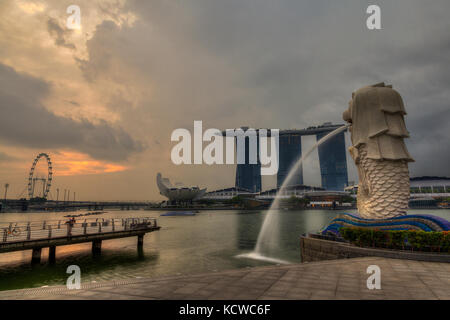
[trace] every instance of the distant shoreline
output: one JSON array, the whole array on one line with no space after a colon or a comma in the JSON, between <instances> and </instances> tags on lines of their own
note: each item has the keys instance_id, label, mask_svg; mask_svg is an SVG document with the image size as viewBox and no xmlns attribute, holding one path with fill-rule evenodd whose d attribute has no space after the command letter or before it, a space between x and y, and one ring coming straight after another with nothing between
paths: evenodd
<instances>
[{"instance_id":1,"label":"distant shoreline","mask_svg":"<svg viewBox=\"0 0 450 320\"><path fill-rule=\"evenodd\" d=\"M166 207L162 208L147 208L143 210L150 211L204 211L225 210L233 210L254 211L269 210L269 208L251 208L229 207L169 207L169 208ZM357 207L337 207L336 209L324 207L317 207L313 208L309 207L308 208L278 209L276 210L288 211L311 210L344 210L348 209L349 210L353 210Z\"/></svg>"},{"instance_id":2,"label":"distant shoreline","mask_svg":"<svg viewBox=\"0 0 450 320\"><path fill-rule=\"evenodd\" d=\"M230 210L253 211L266 211L270 208L258 208L224 207L149 207L147 208L141 209L138 211L205 211L223 211ZM317 207L295 208L282 208L276 210L285 211L295 211L318 210L340 211L345 210L357 210L357 207L339 207L339 206L334 209L330 207ZM90 210L56 211L32 211L6 211L0 212L0 215L4 213L17 213L40 212L68 212L84 211L88 211ZM440 207L414 207L412 208L408 208L408 210L441 210L450 209L450 208ZM115 208L111 208L104 212L113 211L117 212L122 211L126 212L130 210L122 210Z\"/></svg>"},{"instance_id":3,"label":"distant shoreline","mask_svg":"<svg viewBox=\"0 0 450 320\"><path fill-rule=\"evenodd\" d=\"M225 207L206 207L208 208L202 207L171 207L155 208L147 208L143 210L150 211L203 211L226 210L233 210L254 211L269 210L269 208L247 208ZM332 211L349 210L357 210L357 207L339 207L339 206L334 209L329 207L317 207L295 208L290 209L288 208L284 209L282 208L276 210L287 211L292 211L315 210L328 210ZM415 207L413 208L408 208L408 210L423 210L450 209L450 208L438 207Z\"/></svg>"}]
</instances>

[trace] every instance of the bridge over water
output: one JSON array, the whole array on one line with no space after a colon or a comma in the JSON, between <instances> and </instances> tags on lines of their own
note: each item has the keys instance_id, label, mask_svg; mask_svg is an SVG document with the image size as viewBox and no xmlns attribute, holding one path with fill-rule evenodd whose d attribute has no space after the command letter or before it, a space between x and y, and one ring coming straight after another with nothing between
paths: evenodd
<instances>
[{"instance_id":1,"label":"bridge over water","mask_svg":"<svg viewBox=\"0 0 450 320\"><path fill-rule=\"evenodd\" d=\"M26 211L64 211L81 209L92 210L117 209L122 210L130 210L150 207L152 203L141 201L54 201L50 200L42 202L36 202L23 199L19 200L15 199L9 199L2 202L2 206L5 210Z\"/></svg>"}]
</instances>

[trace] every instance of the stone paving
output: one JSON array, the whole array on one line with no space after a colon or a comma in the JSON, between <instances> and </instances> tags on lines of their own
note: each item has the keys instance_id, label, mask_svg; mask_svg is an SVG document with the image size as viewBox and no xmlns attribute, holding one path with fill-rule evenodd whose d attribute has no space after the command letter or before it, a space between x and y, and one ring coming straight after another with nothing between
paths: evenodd
<instances>
[{"instance_id":1,"label":"stone paving","mask_svg":"<svg viewBox=\"0 0 450 320\"><path fill-rule=\"evenodd\" d=\"M106 299L219 299L223 300L266 299L401 299L450 299L450 263L426 262L407 260L365 257L361 258L334 260L288 265L249 268L186 276L169 277L154 279L135 279L94 283L84 283L80 290L69 290L64 286L5 291L0 292L0 299L85 299L89 300ZM381 290L369 290L366 283L369 276L366 272L368 265L378 265L381 269Z\"/></svg>"}]
</instances>

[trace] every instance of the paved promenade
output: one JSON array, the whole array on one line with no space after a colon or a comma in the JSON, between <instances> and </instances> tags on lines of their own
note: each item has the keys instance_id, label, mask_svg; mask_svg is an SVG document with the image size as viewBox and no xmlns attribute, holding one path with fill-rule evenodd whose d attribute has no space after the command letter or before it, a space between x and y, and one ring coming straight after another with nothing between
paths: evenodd
<instances>
[{"instance_id":1,"label":"paved promenade","mask_svg":"<svg viewBox=\"0 0 450 320\"><path fill-rule=\"evenodd\" d=\"M187 276L168 277L155 279L135 279L97 283L85 283L80 290L68 290L63 286L7 291L0 292L0 299L177 299L222 299L226 300L243 299L450 299L450 264L381 258L356 258L352 259L337 260L288 265L250 268ZM381 269L381 290L368 290L366 283L368 276L365 271L369 265L378 265Z\"/></svg>"}]
</instances>

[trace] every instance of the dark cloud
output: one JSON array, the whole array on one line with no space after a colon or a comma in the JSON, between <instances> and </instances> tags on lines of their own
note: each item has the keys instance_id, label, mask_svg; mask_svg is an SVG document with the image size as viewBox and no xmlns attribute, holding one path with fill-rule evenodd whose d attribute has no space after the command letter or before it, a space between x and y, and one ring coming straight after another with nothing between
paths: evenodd
<instances>
[{"instance_id":1,"label":"dark cloud","mask_svg":"<svg viewBox=\"0 0 450 320\"><path fill-rule=\"evenodd\" d=\"M74 106L78 107L81 105L77 102L72 100L66 100L64 101Z\"/></svg>"},{"instance_id":2,"label":"dark cloud","mask_svg":"<svg viewBox=\"0 0 450 320\"><path fill-rule=\"evenodd\" d=\"M119 127L112 126L104 121L94 123L86 119L78 121L56 115L46 109L40 102L49 90L49 85L40 80L24 74L20 74L10 67L0 64L0 104L2 112L0 119L0 140L7 144L11 145L45 149L50 148L67 148L86 153L97 159L116 161L127 159L130 154L143 151L143 144L133 139L129 134Z\"/></svg>"},{"instance_id":3,"label":"dark cloud","mask_svg":"<svg viewBox=\"0 0 450 320\"><path fill-rule=\"evenodd\" d=\"M47 22L47 29L50 35L54 40L56 45L59 46L68 48L73 50L77 49L73 43L69 43L66 39L67 35L69 35L71 31L71 30L64 28L61 27L56 19L52 18L50 18Z\"/></svg>"},{"instance_id":4,"label":"dark cloud","mask_svg":"<svg viewBox=\"0 0 450 320\"><path fill-rule=\"evenodd\" d=\"M160 122L149 127L153 136L161 133L157 140L170 138L170 131L179 126L190 127L193 120L204 120L208 125L225 128L245 125L275 128L305 127L329 121L339 122L353 91L363 86L384 81L393 84L404 98L408 110L407 123L412 136L408 143L410 151L417 161L411 167L411 175L449 175L450 148L446 148L450 126L448 111L450 98L450 21L447 16L450 9L450 1L436 0L433 5L417 0L379 1L383 30L370 32L365 26L366 10L371 1L346 0L333 2L322 0L307 2L298 1L240 0L219 1L199 0L195 1L131 1L126 9L134 12L140 19L131 27L119 27L109 20L98 26L94 36L88 43L89 59L79 61L85 77L92 82L96 79L107 79L122 84L129 82L126 73L118 74L117 70L136 71L152 90L153 96L134 112L123 111L123 121L138 123L144 119L156 119Z\"/></svg>"},{"instance_id":5,"label":"dark cloud","mask_svg":"<svg viewBox=\"0 0 450 320\"><path fill-rule=\"evenodd\" d=\"M111 62L112 56L119 53L117 52L113 52L117 47L120 40L112 35L113 33L120 34L120 30L113 21L106 20L101 25L97 26L94 40L87 40L88 50L94 42L98 42L97 46L102 48L104 50L89 50L89 59L74 58L83 72L85 79L90 82L100 75L103 76L107 76L106 71L110 68L114 67Z\"/></svg>"}]
</instances>

